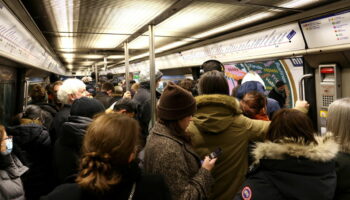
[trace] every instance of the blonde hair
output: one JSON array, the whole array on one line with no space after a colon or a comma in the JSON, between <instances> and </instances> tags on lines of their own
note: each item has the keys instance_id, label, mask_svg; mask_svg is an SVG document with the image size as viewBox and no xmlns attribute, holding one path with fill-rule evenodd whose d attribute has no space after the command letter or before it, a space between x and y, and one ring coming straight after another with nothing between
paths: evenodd
<instances>
[{"instance_id":1,"label":"blonde hair","mask_svg":"<svg viewBox=\"0 0 350 200\"><path fill-rule=\"evenodd\" d=\"M122 171L129 162L130 155L135 152L140 129L137 121L129 117L118 114L102 114L95 119L88 128L83 141L82 152L82 156L80 164L80 173L76 180L76 181L81 187L94 192L102 193L108 191L112 186L117 184L121 181L122 175Z\"/></svg>"},{"instance_id":2,"label":"blonde hair","mask_svg":"<svg viewBox=\"0 0 350 200\"><path fill-rule=\"evenodd\" d=\"M327 125L327 131L333 132L334 135L336 140L340 145L340 151L350 153L350 124L349 126L350 118L350 98L344 98L335 101L330 105L328 110Z\"/></svg>"}]
</instances>

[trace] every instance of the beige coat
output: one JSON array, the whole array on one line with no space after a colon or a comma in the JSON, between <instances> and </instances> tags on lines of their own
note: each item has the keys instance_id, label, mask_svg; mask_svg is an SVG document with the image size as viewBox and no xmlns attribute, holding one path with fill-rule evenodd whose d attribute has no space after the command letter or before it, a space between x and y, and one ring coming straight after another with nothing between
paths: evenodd
<instances>
[{"instance_id":1,"label":"beige coat","mask_svg":"<svg viewBox=\"0 0 350 200\"><path fill-rule=\"evenodd\" d=\"M151 131L150 135L145 148L144 168L146 173L157 174L163 175L171 192L173 200L194 200L207 199L209 194L210 186L213 181L210 172L201 167L200 159L191 146L185 143L181 140L171 135L168 128L157 122Z\"/></svg>"},{"instance_id":2,"label":"beige coat","mask_svg":"<svg viewBox=\"0 0 350 200\"><path fill-rule=\"evenodd\" d=\"M248 145L249 141L261 139L267 131L270 122L250 119L242 115L239 103L234 97L223 95L202 95L196 97L197 110L189 127L188 131L193 134L193 146L201 158L220 147L224 152L220 155L212 172L215 181L210 198L217 200L229 200L233 198L245 179L245 176L248 169Z\"/></svg>"}]
</instances>

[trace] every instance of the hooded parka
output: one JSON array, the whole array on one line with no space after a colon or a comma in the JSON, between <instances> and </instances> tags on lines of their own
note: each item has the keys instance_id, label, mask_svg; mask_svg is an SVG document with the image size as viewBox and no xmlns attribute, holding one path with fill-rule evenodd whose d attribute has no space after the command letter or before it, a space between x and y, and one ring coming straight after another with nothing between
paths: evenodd
<instances>
[{"instance_id":1,"label":"hooded parka","mask_svg":"<svg viewBox=\"0 0 350 200\"><path fill-rule=\"evenodd\" d=\"M261 138L268 128L270 122L250 119L242 115L239 102L236 98L226 95L215 95L202 95L196 97L197 111L193 117L193 120L190 124L187 130L193 135L192 142L195 149L199 156L203 157L209 154L219 146L222 150L222 154L219 156L215 166L211 172L215 180L210 197L210 199L223 200L233 199L234 195L239 189L245 178L248 168L248 145L249 141Z\"/></svg>"},{"instance_id":2,"label":"hooded parka","mask_svg":"<svg viewBox=\"0 0 350 200\"><path fill-rule=\"evenodd\" d=\"M278 143L268 141L263 143L257 143L256 147L253 151L253 155L255 160L254 164L258 166L249 176L243 185L241 191L236 195L236 200L242 199L257 200L261 199L278 200L328 200L332 200L334 196L336 185L336 176L334 159L338 151L338 146L334 141L330 134L325 136L316 136L315 138L318 144L313 143L307 144L300 143L301 140L295 140L287 138Z\"/></svg>"}]
</instances>

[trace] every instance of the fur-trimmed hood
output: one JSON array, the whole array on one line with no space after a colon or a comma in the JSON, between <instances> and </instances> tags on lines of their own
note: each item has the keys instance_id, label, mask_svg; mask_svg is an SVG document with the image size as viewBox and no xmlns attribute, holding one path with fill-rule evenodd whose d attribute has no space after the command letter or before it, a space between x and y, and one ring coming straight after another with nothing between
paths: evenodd
<instances>
[{"instance_id":1,"label":"fur-trimmed hood","mask_svg":"<svg viewBox=\"0 0 350 200\"><path fill-rule=\"evenodd\" d=\"M306 145L300 140L295 140L288 138L285 139L281 142L277 143L269 141L262 143L257 143L256 146L252 152L254 159L254 164L259 164L260 159L267 159L282 160L289 156L298 158L301 157L314 161L326 162L331 160L335 158L338 152L339 146L334 140L331 133L327 133L326 135L322 136L314 136L318 144L312 143Z\"/></svg>"}]
</instances>

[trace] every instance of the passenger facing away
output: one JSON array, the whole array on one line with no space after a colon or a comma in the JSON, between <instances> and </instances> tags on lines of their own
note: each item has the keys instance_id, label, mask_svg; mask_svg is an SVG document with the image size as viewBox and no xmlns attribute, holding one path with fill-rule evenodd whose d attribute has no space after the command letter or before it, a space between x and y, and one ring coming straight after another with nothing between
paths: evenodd
<instances>
[{"instance_id":1,"label":"passenger facing away","mask_svg":"<svg viewBox=\"0 0 350 200\"><path fill-rule=\"evenodd\" d=\"M328 109L327 126L327 130L333 133L338 144L340 144L340 151L337 156L336 160L337 185L334 200L346 200L350 199L350 127L349 123L350 117L350 98L344 98L335 101L330 105Z\"/></svg>"},{"instance_id":2,"label":"passenger facing away","mask_svg":"<svg viewBox=\"0 0 350 200\"><path fill-rule=\"evenodd\" d=\"M0 147L0 200L25 200L25 193L23 187L22 181L21 180L21 176L29 169L21 163L21 162L13 152L13 147L12 138L7 135L6 131L4 126L0 125L0 142L1 140Z\"/></svg>"},{"instance_id":3,"label":"passenger facing away","mask_svg":"<svg viewBox=\"0 0 350 200\"><path fill-rule=\"evenodd\" d=\"M85 84L80 80L76 79L66 79L60 87L57 93L58 100L64 105L56 115L53 122L52 128L50 131L51 140L53 144L59 136L60 136L63 123L67 121L70 113L71 104L72 104L74 100L78 99L84 96L86 96L87 93Z\"/></svg>"},{"instance_id":4,"label":"passenger facing away","mask_svg":"<svg viewBox=\"0 0 350 200\"><path fill-rule=\"evenodd\" d=\"M115 113L124 114L128 116L133 118L137 112L137 104L131 99L125 98L116 102L113 108L113 110Z\"/></svg>"},{"instance_id":5,"label":"passenger facing away","mask_svg":"<svg viewBox=\"0 0 350 200\"><path fill-rule=\"evenodd\" d=\"M149 125L151 118L152 113L151 112L151 103L150 82L150 72L146 70L142 70L140 74L139 80L140 82L140 87L137 92L133 98L133 100L137 103L139 107L139 111L137 117L137 118L140 123L141 128L142 132L142 135L144 139L143 143L145 143L149 130ZM156 84L156 88L159 83L163 74L162 72L158 71L157 70L155 76Z\"/></svg>"},{"instance_id":6,"label":"passenger facing away","mask_svg":"<svg viewBox=\"0 0 350 200\"><path fill-rule=\"evenodd\" d=\"M212 193L209 199L222 200L232 199L245 179L245 176L248 169L248 143L255 140L262 139L268 128L270 122L266 121L249 119L243 115L238 101L236 98L229 96L229 86L222 72L215 71L211 71L203 74L199 81L199 96L196 97L197 111L194 115L193 120L188 127L187 131L193 134L192 143L197 153L201 156L207 155L218 147L222 149L223 153L219 156L217 164L212 173L215 180L213 187ZM306 102L301 102L300 108L306 106Z\"/></svg>"},{"instance_id":7,"label":"passenger facing away","mask_svg":"<svg viewBox=\"0 0 350 200\"><path fill-rule=\"evenodd\" d=\"M58 139L55 144L54 149L54 165L55 173L58 183L68 182L75 178L78 168L78 160L79 160L83 137L84 137L87 127L91 124L93 116L104 111L105 110L101 102L95 99L83 97L78 99L73 102L67 122L64 122L62 129L63 130L62 134Z\"/></svg>"},{"instance_id":8,"label":"passenger facing away","mask_svg":"<svg viewBox=\"0 0 350 200\"><path fill-rule=\"evenodd\" d=\"M313 129L311 120L306 114L294 109L282 109L275 114L270 125L268 132L263 143L257 143L256 147L253 151L254 159L254 163L257 168L252 171L243 185L241 190L237 195L235 199L246 199L257 200L261 199L278 200L296 199L319 200L332 200L335 193L336 183L335 160L338 150L338 145L333 139L332 134L327 134L323 136L316 135Z\"/></svg>"},{"instance_id":9,"label":"passenger facing away","mask_svg":"<svg viewBox=\"0 0 350 200\"><path fill-rule=\"evenodd\" d=\"M195 100L189 92L171 82L169 82L161 97L157 108L158 120L152 130L148 139L145 149L144 167L146 172L154 174L159 174L164 176L166 181L170 188L173 200L190 200L207 199L209 194L211 185L213 181L210 171L214 166L216 159L210 160L208 156L204 159L203 164L201 164L201 158L196 154L191 145L191 137L185 131L196 109Z\"/></svg>"},{"instance_id":10,"label":"passenger facing away","mask_svg":"<svg viewBox=\"0 0 350 200\"><path fill-rule=\"evenodd\" d=\"M253 91L246 93L243 98L240 102L241 107L244 115L252 119L257 119L262 120L269 121L269 118L267 114L267 110L266 106L267 102L266 97L261 93L256 91Z\"/></svg>"},{"instance_id":11,"label":"passenger facing away","mask_svg":"<svg viewBox=\"0 0 350 200\"><path fill-rule=\"evenodd\" d=\"M257 73L253 71L250 71L243 77L241 86L238 88L236 96L238 99L242 99L245 94L251 91L256 91L261 93L265 95L265 83ZM267 112L270 119L272 118L274 112L279 111L280 107L277 101L271 98L267 98Z\"/></svg>"},{"instance_id":12,"label":"passenger facing away","mask_svg":"<svg viewBox=\"0 0 350 200\"><path fill-rule=\"evenodd\" d=\"M80 163L80 173L75 183L61 185L47 196L42 198L42 200L80 200L119 199L150 200L165 200L170 199L169 191L162 177L154 175L142 175L135 160L135 150L138 142L139 128L138 122L132 118L117 114L105 114L96 118L89 127L83 141L82 156Z\"/></svg>"},{"instance_id":13,"label":"passenger facing away","mask_svg":"<svg viewBox=\"0 0 350 200\"><path fill-rule=\"evenodd\" d=\"M52 155L52 146L49 134L47 130L43 125L45 120L44 116L50 114L43 110L38 106L34 105L30 105L25 108L24 112L20 115L19 124L7 128L8 134L12 136L14 144L18 146L22 157L25 162L24 164L30 169L22 177L24 188L26 192L26 199L39 199L39 197L48 193L53 189L53 182Z\"/></svg>"},{"instance_id":14,"label":"passenger facing away","mask_svg":"<svg viewBox=\"0 0 350 200\"><path fill-rule=\"evenodd\" d=\"M224 72L224 66L220 61L216 60L209 60L205 61L201 66L201 70L202 68L204 72L207 72L215 70L220 72Z\"/></svg>"},{"instance_id":15,"label":"passenger facing away","mask_svg":"<svg viewBox=\"0 0 350 200\"><path fill-rule=\"evenodd\" d=\"M112 95L115 91L113 84L109 82L104 82L102 85L101 91L99 92L97 92L96 96L94 98L98 100L103 104L105 108L108 108L113 102L111 102L112 98Z\"/></svg>"},{"instance_id":16,"label":"passenger facing away","mask_svg":"<svg viewBox=\"0 0 350 200\"><path fill-rule=\"evenodd\" d=\"M287 96L286 95L285 87L286 87L285 83L281 80L280 80L275 83L275 87L269 92L268 97L276 100L277 101L278 101L280 107L283 108L285 107L286 101Z\"/></svg>"}]
</instances>

